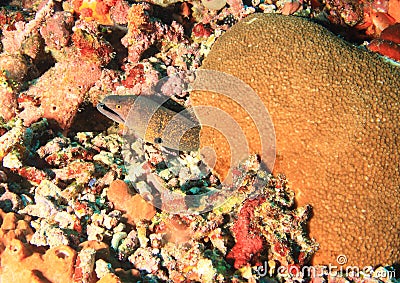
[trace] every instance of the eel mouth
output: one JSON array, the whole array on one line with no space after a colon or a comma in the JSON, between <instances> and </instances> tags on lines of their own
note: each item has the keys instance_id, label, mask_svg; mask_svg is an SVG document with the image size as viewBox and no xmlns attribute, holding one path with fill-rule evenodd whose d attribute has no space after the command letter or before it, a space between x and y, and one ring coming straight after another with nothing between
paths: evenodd
<instances>
[{"instance_id":1,"label":"eel mouth","mask_svg":"<svg viewBox=\"0 0 400 283\"><path fill-rule=\"evenodd\" d=\"M125 124L125 120L116 112L112 110L112 109L108 107L103 103L99 103L96 107L100 113L101 113L107 117L119 123L124 124Z\"/></svg>"}]
</instances>

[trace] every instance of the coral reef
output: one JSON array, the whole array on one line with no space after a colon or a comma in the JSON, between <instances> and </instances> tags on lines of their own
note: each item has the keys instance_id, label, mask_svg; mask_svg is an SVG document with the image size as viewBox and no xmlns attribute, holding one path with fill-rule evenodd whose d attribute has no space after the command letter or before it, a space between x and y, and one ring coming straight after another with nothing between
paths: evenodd
<instances>
[{"instance_id":1,"label":"coral reef","mask_svg":"<svg viewBox=\"0 0 400 283\"><path fill-rule=\"evenodd\" d=\"M121 40L122 44L128 49L128 61L131 63L135 63L139 62L141 55L151 46L157 43L162 45L158 47L161 51L173 44L186 44L185 40L183 27L174 22L170 26L158 21L150 21L148 13L150 6L145 4L135 4L137 5L132 5L128 12L128 32Z\"/></svg>"},{"instance_id":2,"label":"coral reef","mask_svg":"<svg viewBox=\"0 0 400 283\"><path fill-rule=\"evenodd\" d=\"M385 1L373 1L369 3L364 3L364 6L361 1L359 6L363 8L363 15L358 23L355 27L358 29L365 30L365 33L373 37L379 37L379 36L383 30L399 21L400 23L400 19L396 12L400 6L399 5L398 1L391 1L387 0Z\"/></svg>"},{"instance_id":3,"label":"coral reef","mask_svg":"<svg viewBox=\"0 0 400 283\"><path fill-rule=\"evenodd\" d=\"M255 12L292 14L322 21L328 27L354 42L371 41L367 48L398 60L398 45L399 1L313 0L225 0L152 0L144 2L117 0L14 0L4 2L0 9L0 196L0 282L38 282L306 282L310 280L314 282L379 282L392 280L393 268L382 266L359 275L307 275L297 272L317 250L317 243L306 234L311 209L305 201L296 207L288 181L281 175L274 177L260 167L259 159L253 156L235 169L233 188L241 188L228 201L224 195L203 197L194 205L189 198L221 189L219 179L204 165L198 152L171 153L158 144L149 144L117 127L96 111L94 107L109 94L134 95L152 93L154 86L181 106L189 106L189 93L184 87L188 82L180 70L191 74L200 67L216 40L242 19ZM290 90L289 81L298 74L291 68L297 55L320 57L331 44L315 48L305 45L273 60L274 65L286 64L288 72L281 77L272 71L262 76ZM384 71L375 77L361 67L348 69L360 69L368 80L384 86L387 75ZM391 187L387 187L376 200L383 208L398 197L386 195ZM317 70L334 69L335 77L339 76L342 65L333 67L325 64L314 64ZM290 29L300 37L311 38L299 25ZM223 205L211 211L214 197L224 200ZM341 185L336 183L326 197L331 199ZM376 213L375 220L382 224L387 220L386 215ZM322 199L321 206L336 208L333 201ZM248 39L263 34L253 30L242 38ZM364 232L376 235L376 227L365 226ZM366 117L385 121L393 118L382 112L382 117ZM293 189L301 191L301 186L293 174ZM283 49L275 43L269 42L267 50ZM359 204L363 197L353 196L349 203ZM292 101L286 101L281 113L287 113ZM330 221L343 221L340 210ZM392 164L386 165L386 180L393 179L389 174ZM285 34L286 24L281 24L275 31ZM379 90L375 95L378 101L386 101ZM311 184L317 179L318 175L303 180ZM362 252L375 250L367 243ZM353 209L345 205L346 213L353 214ZM377 101L370 109L381 109ZM166 192L172 192L181 197L173 198ZM319 206L315 205L314 215L320 213ZM261 63L264 56L254 52ZM390 143L390 138L383 136L382 140ZM364 83L361 79L354 91ZM290 137L292 129L283 133ZM167 211L179 211L185 213L174 214ZM339 200L344 201L345 195L339 195ZM333 83L334 87L342 90L341 86ZM168 80L159 80L167 74ZM198 210L209 211L199 215ZM334 90L318 89L330 93Z\"/></svg>"},{"instance_id":4,"label":"coral reef","mask_svg":"<svg viewBox=\"0 0 400 283\"><path fill-rule=\"evenodd\" d=\"M63 11L59 11L54 13L54 15L50 18L46 19L45 23L40 27L40 33L43 38L47 48L52 49L61 49L68 46L70 42L71 38L72 29L74 22L74 20L71 13Z\"/></svg>"},{"instance_id":5,"label":"coral reef","mask_svg":"<svg viewBox=\"0 0 400 283\"><path fill-rule=\"evenodd\" d=\"M349 41L360 43L364 41L372 41L370 50L386 56L394 60L398 60L398 56L397 46L394 46L393 43L381 42L382 47L380 48L376 45L380 42L373 39L379 39L382 32L386 29L400 22L400 17L399 13L400 7L399 1L395 0L377 0L373 1L355 0L329 0L325 2L317 1L310 1L311 10L310 16L322 22L325 22L325 26L336 33L340 34ZM393 36L399 40L400 33L393 33ZM282 10L282 14L291 14L292 11L285 13L285 6ZM289 4L291 10L297 7L292 8L293 4ZM301 9L295 11L302 14Z\"/></svg>"},{"instance_id":6,"label":"coral reef","mask_svg":"<svg viewBox=\"0 0 400 283\"><path fill-rule=\"evenodd\" d=\"M203 282L223 282L235 277L256 279L258 275L252 268L252 260L242 262L248 273L241 271L237 275L224 258L233 245L229 222L223 220L228 217L237 218L242 202L252 193L259 191L271 197L275 182L272 176L259 169L258 159L254 158L245 166L238 169L237 186L243 187L243 191L233 198L223 207L204 215L174 215L158 211L138 194L132 196L122 178L122 169L116 164L122 164L121 155L123 139L115 134L106 135L80 132L69 139L48 129L48 124L45 119L33 124L28 128L24 127L21 120L12 120L2 126L5 130L2 142L4 154L3 165L7 171L1 174L1 186L8 189L3 191L0 202L10 213L2 213L2 233L0 279L8 281L15 272L19 274L18 278L14 277L14 282L46 280L50 282L101 282L108 280L124 282L135 282L139 280L175 281L192 280ZM150 162L145 171L159 169L165 160L156 156L162 154L150 146L141 148L137 146L131 153L139 158L146 150ZM169 172L169 178L185 186L188 192L194 188L198 189L199 183L185 184L189 175L177 171L178 177ZM194 166L199 162L188 154L178 157L196 172L202 171ZM137 190L148 190L140 174L131 179ZM269 187L256 186L258 175L271 181ZM304 241L308 247L307 255L314 251L312 242ZM36 160L36 167L23 165L29 160ZM294 231L303 227L294 224L287 231ZM275 201L289 196L281 192ZM49 262L57 262L57 268L49 268ZM285 263L271 252L271 256L279 262ZM159 171L160 178L166 178L164 171ZM270 252L266 249L262 255L265 259ZM235 261L238 255L233 254L229 258ZM253 222L261 227L266 227L264 223ZM293 241L304 240L296 236ZM109 245L117 258L108 249ZM12 200L17 204L9 205ZM266 238L267 246L271 242Z\"/></svg>"},{"instance_id":7,"label":"coral reef","mask_svg":"<svg viewBox=\"0 0 400 283\"><path fill-rule=\"evenodd\" d=\"M328 0L326 6L328 10L328 19L333 23L337 25L344 25L353 26L360 22L363 18L363 11L361 2L356 0L343 0L345 1L337 0Z\"/></svg>"},{"instance_id":8,"label":"coral reef","mask_svg":"<svg viewBox=\"0 0 400 283\"><path fill-rule=\"evenodd\" d=\"M307 206L293 210L294 200L294 195L288 187L288 183L282 175L275 179L271 179L269 185L263 189L265 194L254 199L249 199L244 202L232 229L235 237L236 243L227 255L227 259L233 259L235 268L239 269L251 262L259 266L263 264L260 258L262 255L266 254L265 250L268 246L268 254L272 254L276 264L280 266L289 266L293 265L302 266L309 261L309 257L317 250L318 245L308 239L302 228L306 223L311 215L311 207ZM280 196L286 195L287 199L281 197L277 198L278 194Z\"/></svg>"},{"instance_id":9,"label":"coral reef","mask_svg":"<svg viewBox=\"0 0 400 283\"><path fill-rule=\"evenodd\" d=\"M400 154L397 141L399 110L399 71L396 67L369 52L360 50L350 46L321 27L301 18L272 15L255 14L233 27L218 40L201 67L228 73L243 80L255 90L267 108L274 123L277 141L277 157L274 172L284 172L291 182L299 205L312 204L314 215L310 222L310 233L320 244L320 249L316 254L313 262L321 264L335 263L337 255L346 254L349 265L390 264L399 260L399 241L396 231L400 224L395 216L400 198L398 191L400 180L398 165ZM206 92L192 92L191 101L194 106L202 105L213 106L230 114L251 139L247 139L251 151L261 154L257 128L252 122L243 118L247 113L227 97ZM224 137L213 132L209 135L202 130L202 143L212 146L216 152L222 153L219 157L221 161L214 169L223 175L229 168L229 158ZM215 77L209 83L218 83L219 78Z\"/></svg>"}]
</instances>

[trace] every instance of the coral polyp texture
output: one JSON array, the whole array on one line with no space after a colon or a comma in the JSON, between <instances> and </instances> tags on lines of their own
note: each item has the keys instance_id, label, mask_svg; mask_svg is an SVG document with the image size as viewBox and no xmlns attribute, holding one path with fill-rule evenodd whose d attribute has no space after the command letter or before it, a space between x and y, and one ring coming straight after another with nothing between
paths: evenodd
<instances>
[{"instance_id":1,"label":"coral polyp texture","mask_svg":"<svg viewBox=\"0 0 400 283\"><path fill-rule=\"evenodd\" d=\"M274 171L284 173L295 191L297 203L301 205L310 203L313 208L313 216L310 222L310 234L320 245L320 250L314 255L313 264L337 264L336 260L339 255L345 255L348 260L347 264L360 266L382 264L391 264L400 260L399 214L400 194L399 150L400 118L400 70L369 51L361 50L343 41L322 27L305 19L269 14L254 14L241 21L217 40L201 68L229 73L243 80L255 90L267 108L274 124L276 133L277 153ZM191 101L194 106L205 105L222 109L234 118L249 136L258 137L257 129L242 117L247 115L241 107L225 97L206 92L192 92ZM229 169L228 151L223 136L202 132L202 143L213 147L219 155L220 161L214 169L222 175ZM257 138L248 140L251 151L261 154Z\"/></svg>"}]
</instances>

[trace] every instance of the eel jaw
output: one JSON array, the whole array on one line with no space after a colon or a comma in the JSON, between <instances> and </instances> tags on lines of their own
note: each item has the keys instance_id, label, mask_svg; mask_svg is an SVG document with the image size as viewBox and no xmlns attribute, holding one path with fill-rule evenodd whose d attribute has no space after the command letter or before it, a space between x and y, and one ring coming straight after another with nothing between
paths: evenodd
<instances>
[{"instance_id":1,"label":"eel jaw","mask_svg":"<svg viewBox=\"0 0 400 283\"><path fill-rule=\"evenodd\" d=\"M96 108L97 108L98 111L107 117L121 124L125 124L125 120L117 113L108 107L103 103L99 103Z\"/></svg>"}]
</instances>

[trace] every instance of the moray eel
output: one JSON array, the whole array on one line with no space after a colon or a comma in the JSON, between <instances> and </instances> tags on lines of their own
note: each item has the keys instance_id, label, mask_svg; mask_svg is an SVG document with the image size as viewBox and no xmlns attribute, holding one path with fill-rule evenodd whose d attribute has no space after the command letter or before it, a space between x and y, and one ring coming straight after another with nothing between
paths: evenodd
<instances>
[{"instance_id":1,"label":"moray eel","mask_svg":"<svg viewBox=\"0 0 400 283\"><path fill-rule=\"evenodd\" d=\"M137 136L144 139L144 141L160 145L169 149L184 151L194 151L199 149L199 138L200 126L192 111L185 108L176 102L167 97L155 95L149 96L142 95L138 96L134 95L121 96L117 95L112 95L106 97L102 102L97 105L97 109L104 115L118 123L123 124L129 129L133 130Z\"/></svg>"}]
</instances>

